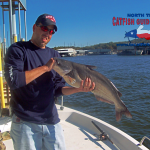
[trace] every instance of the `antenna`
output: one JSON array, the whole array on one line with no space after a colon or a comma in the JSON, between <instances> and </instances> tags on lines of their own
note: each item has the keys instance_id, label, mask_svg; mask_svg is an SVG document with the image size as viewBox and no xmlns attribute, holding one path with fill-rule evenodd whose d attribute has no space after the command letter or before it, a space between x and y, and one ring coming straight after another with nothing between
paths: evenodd
<instances>
[{"instance_id":1,"label":"antenna","mask_svg":"<svg viewBox=\"0 0 150 150\"><path fill-rule=\"evenodd\" d=\"M7 44L8 47L7 48L9 47L9 43L8 36L8 30L7 32L7 39L8 43L7 41L8 46Z\"/></svg>"}]
</instances>

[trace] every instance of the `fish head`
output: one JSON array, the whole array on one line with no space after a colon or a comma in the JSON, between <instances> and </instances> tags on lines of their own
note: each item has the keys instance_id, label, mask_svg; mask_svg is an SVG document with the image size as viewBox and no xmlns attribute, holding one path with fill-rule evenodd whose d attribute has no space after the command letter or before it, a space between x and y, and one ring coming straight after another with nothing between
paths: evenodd
<instances>
[{"instance_id":1,"label":"fish head","mask_svg":"<svg viewBox=\"0 0 150 150\"><path fill-rule=\"evenodd\" d=\"M59 75L63 77L65 75L69 73L72 69L72 64L68 61L63 59L57 58L59 57L54 57L55 62L53 66L53 70L55 70Z\"/></svg>"},{"instance_id":2,"label":"fish head","mask_svg":"<svg viewBox=\"0 0 150 150\"><path fill-rule=\"evenodd\" d=\"M132 30L128 32L125 33L125 37L127 37L138 38L137 34L137 30L135 29L133 30Z\"/></svg>"}]
</instances>

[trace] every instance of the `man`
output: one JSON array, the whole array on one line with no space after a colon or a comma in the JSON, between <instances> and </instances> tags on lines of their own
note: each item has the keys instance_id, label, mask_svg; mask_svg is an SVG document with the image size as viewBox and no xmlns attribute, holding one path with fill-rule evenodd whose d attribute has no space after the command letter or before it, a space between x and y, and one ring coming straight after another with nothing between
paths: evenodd
<instances>
[{"instance_id":1,"label":"man","mask_svg":"<svg viewBox=\"0 0 150 150\"><path fill-rule=\"evenodd\" d=\"M52 70L54 62L53 57L60 57L58 52L46 46L51 39L53 34L57 31L57 28L55 19L52 15L44 14L39 16L33 26L33 34L31 40L26 42L18 42L11 45L8 50L5 59L5 77L11 91L11 100L10 104L12 109L12 118L11 135L14 145L14 149L17 150L65 150L65 145L64 140L63 131L59 123L60 121L54 101L54 96L67 95L73 94L79 92L88 92L94 89L95 85L90 79L86 79L84 86L82 80L81 84L79 88L66 87L63 78L57 74L54 70Z\"/></svg>"}]
</instances>

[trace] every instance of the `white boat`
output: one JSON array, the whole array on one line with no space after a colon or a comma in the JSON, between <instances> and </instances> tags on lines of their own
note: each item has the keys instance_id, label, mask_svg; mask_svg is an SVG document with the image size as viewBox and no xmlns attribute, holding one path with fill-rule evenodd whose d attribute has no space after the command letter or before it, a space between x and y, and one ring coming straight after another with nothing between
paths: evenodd
<instances>
[{"instance_id":1,"label":"white boat","mask_svg":"<svg viewBox=\"0 0 150 150\"><path fill-rule=\"evenodd\" d=\"M68 57L66 56L71 57L72 57L76 56L76 52L77 53L75 49L71 48L67 48L63 49L59 49L57 50L59 54L63 57Z\"/></svg>"},{"instance_id":2,"label":"white boat","mask_svg":"<svg viewBox=\"0 0 150 150\"><path fill-rule=\"evenodd\" d=\"M59 106L61 105L56 105L58 110L59 116L61 120L61 124L64 132L66 145L67 150L97 150L95 149L104 150L149 150L143 145L142 144L143 140L142 139L141 144L136 140L124 132L117 128L101 120L81 112L65 107ZM10 131L11 121L12 120L8 117L2 117L4 118L0 118L0 128L1 132ZM2 142L6 145L6 150L14 150L12 141L11 139ZM104 140L100 140L104 135L105 139Z\"/></svg>"}]
</instances>

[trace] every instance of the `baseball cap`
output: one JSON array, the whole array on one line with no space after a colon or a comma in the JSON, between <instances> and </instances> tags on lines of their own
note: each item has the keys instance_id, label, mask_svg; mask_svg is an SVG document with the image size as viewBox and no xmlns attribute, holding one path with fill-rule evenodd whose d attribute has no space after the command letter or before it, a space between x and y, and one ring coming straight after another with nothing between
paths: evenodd
<instances>
[{"instance_id":1,"label":"baseball cap","mask_svg":"<svg viewBox=\"0 0 150 150\"><path fill-rule=\"evenodd\" d=\"M51 15L47 14L44 14L40 15L37 19L35 23L37 25L40 23L44 26L54 25L55 31L57 31L56 21L54 17Z\"/></svg>"}]
</instances>

